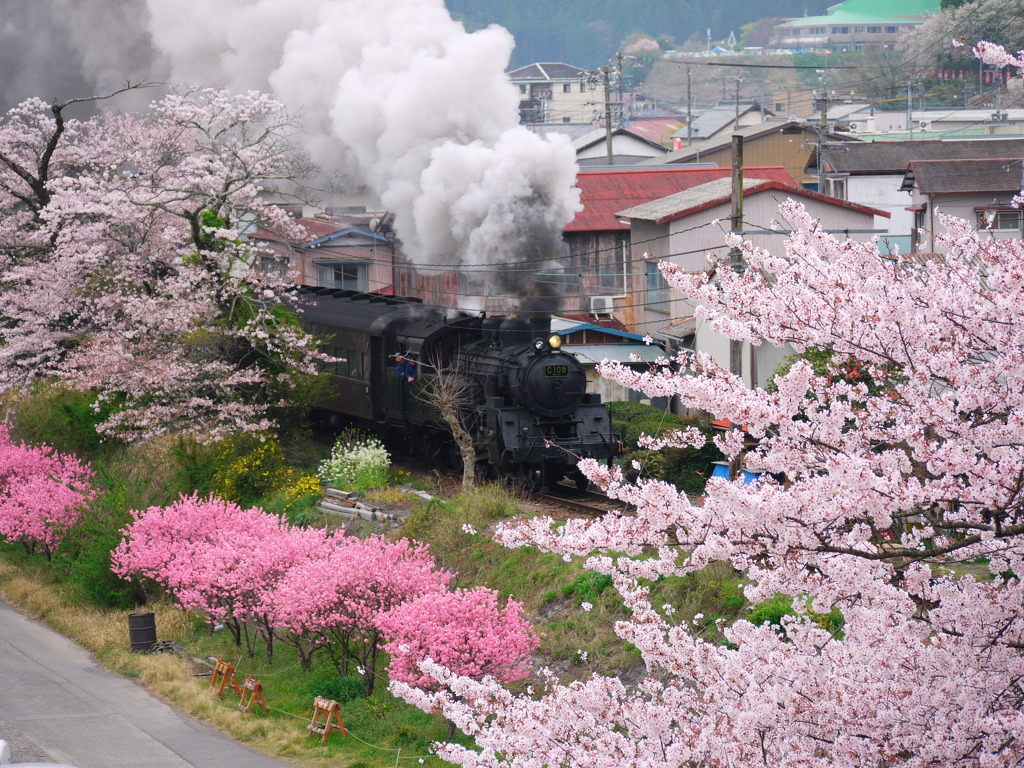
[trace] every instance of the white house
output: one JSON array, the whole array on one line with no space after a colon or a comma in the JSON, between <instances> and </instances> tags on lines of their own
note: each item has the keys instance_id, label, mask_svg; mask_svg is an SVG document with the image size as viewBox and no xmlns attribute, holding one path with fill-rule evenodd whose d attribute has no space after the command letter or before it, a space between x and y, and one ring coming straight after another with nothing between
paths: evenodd
<instances>
[{"instance_id":1,"label":"white house","mask_svg":"<svg viewBox=\"0 0 1024 768\"><path fill-rule=\"evenodd\" d=\"M729 252L723 241L723 231L728 228L731 211L731 179L726 178L708 182L676 194L620 211L619 216L631 220L632 258L645 262L647 280L643 290L633 295L632 302L644 308L633 331L667 339L675 343L708 353L720 364L742 375L748 386L763 386L782 360L790 351L765 345L734 348L727 338L694 320L694 303L681 294L670 290L658 268L659 262L667 260L690 272L704 272L713 268L715 259L725 258ZM768 180L745 179L743 185L743 236L756 246L768 249L782 249L786 229L770 229L779 205L788 198L800 201L824 229L842 239L869 240L875 233L875 218L888 218L888 212L823 195L804 188Z\"/></svg>"}]
</instances>

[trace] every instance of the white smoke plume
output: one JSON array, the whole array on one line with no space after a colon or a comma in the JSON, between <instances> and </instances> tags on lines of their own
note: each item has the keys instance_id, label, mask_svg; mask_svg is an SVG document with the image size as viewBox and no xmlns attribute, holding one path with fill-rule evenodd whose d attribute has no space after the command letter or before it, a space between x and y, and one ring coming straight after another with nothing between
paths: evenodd
<instances>
[{"instance_id":1,"label":"white smoke plume","mask_svg":"<svg viewBox=\"0 0 1024 768\"><path fill-rule=\"evenodd\" d=\"M518 125L518 94L505 75L514 42L507 30L494 26L470 34L450 16L441 0L220 0L211 15L209 0L148 0L152 44L168 67L172 81L210 82L236 89L265 88L300 112L309 132L314 153L323 163L344 163L379 196L385 208L395 213L396 231L414 262L436 265L498 265L525 261L534 275L542 259L557 257L561 230L578 209L575 155L569 141L560 135L544 139Z\"/></svg>"},{"instance_id":2,"label":"white smoke plume","mask_svg":"<svg viewBox=\"0 0 1024 768\"><path fill-rule=\"evenodd\" d=\"M534 276L544 269L543 260L560 256L561 230L579 208L574 150L563 135L542 138L518 125L518 94L505 75L514 42L508 32L496 26L470 33L451 17L440 0L92 0L47 0L23 4L7 21L62 48L64 62L79 66L79 73L60 86L67 90L85 79L97 90L109 89L145 77L173 82L269 91L299 113L307 131L311 156L325 168L352 174L378 195L384 207L395 214L395 228L413 263L446 266L501 265L508 285L518 275ZM32 51L35 64L43 67L44 51ZM18 96L58 96L35 91ZM519 288L520 295L539 293Z\"/></svg>"}]
</instances>

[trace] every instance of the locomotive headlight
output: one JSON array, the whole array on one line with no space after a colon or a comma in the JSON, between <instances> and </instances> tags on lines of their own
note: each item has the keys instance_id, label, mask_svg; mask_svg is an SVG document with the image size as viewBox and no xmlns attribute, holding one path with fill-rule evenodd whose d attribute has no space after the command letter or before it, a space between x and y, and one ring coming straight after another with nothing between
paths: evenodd
<instances>
[{"instance_id":1,"label":"locomotive headlight","mask_svg":"<svg viewBox=\"0 0 1024 768\"><path fill-rule=\"evenodd\" d=\"M542 339L536 339L533 343L534 349L538 352L543 352L546 348L546 342Z\"/></svg>"},{"instance_id":2,"label":"locomotive headlight","mask_svg":"<svg viewBox=\"0 0 1024 768\"><path fill-rule=\"evenodd\" d=\"M548 342L547 342L551 349L555 349L556 350L560 348L562 343L561 337L558 335L553 335L549 337Z\"/></svg>"}]
</instances>

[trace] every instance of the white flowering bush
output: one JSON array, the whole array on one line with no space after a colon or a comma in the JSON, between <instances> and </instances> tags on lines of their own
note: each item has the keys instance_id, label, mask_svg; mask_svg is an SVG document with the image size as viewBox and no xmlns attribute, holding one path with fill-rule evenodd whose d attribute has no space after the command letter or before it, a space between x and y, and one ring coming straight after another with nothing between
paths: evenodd
<instances>
[{"instance_id":1,"label":"white flowering bush","mask_svg":"<svg viewBox=\"0 0 1024 768\"><path fill-rule=\"evenodd\" d=\"M318 475L324 483L338 487L354 490L367 490L384 487L388 484L391 456L376 437L343 435L335 444L329 458L322 462L318 469Z\"/></svg>"}]
</instances>

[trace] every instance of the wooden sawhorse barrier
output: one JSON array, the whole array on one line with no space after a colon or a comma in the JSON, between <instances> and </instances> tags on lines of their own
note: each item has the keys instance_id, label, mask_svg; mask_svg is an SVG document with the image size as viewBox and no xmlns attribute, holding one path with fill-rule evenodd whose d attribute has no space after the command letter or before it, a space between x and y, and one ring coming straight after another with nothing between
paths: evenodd
<instances>
[{"instance_id":1,"label":"wooden sawhorse barrier","mask_svg":"<svg viewBox=\"0 0 1024 768\"><path fill-rule=\"evenodd\" d=\"M269 711L269 707L266 702L261 682L246 675L242 688L241 699L238 705L238 709L244 713L249 713L254 703L260 704L265 711Z\"/></svg>"},{"instance_id":2,"label":"wooden sawhorse barrier","mask_svg":"<svg viewBox=\"0 0 1024 768\"><path fill-rule=\"evenodd\" d=\"M209 687L211 690L216 688L218 697L222 697L224 688L229 685L241 696L242 692L241 688L238 683L233 665L218 658L214 668L214 673Z\"/></svg>"},{"instance_id":3,"label":"wooden sawhorse barrier","mask_svg":"<svg viewBox=\"0 0 1024 768\"><path fill-rule=\"evenodd\" d=\"M321 744L325 743L332 730L339 730L344 736L348 735L340 716L337 702L317 696L314 700L314 713L311 723L306 729L311 733L322 734ZM324 721L323 725L318 725L318 720L322 714Z\"/></svg>"}]
</instances>

